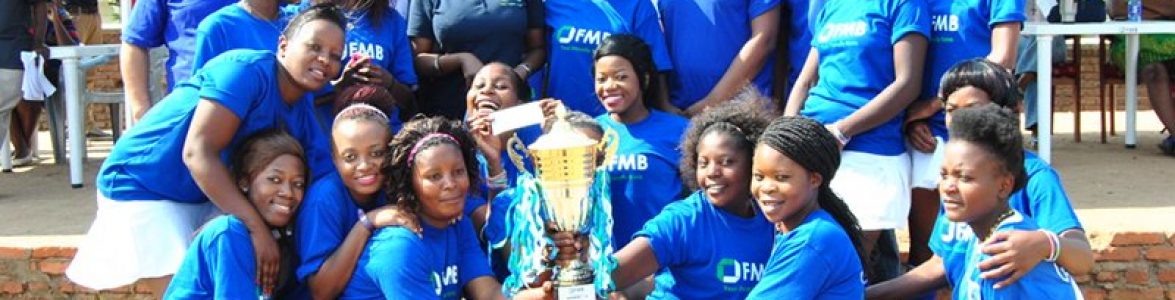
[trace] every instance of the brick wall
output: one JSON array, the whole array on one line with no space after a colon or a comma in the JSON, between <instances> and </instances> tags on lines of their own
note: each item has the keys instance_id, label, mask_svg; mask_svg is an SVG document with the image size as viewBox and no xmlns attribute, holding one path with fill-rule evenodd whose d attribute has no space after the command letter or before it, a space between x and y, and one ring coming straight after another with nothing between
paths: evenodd
<instances>
[{"instance_id":1,"label":"brick wall","mask_svg":"<svg viewBox=\"0 0 1175 300\"><path fill-rule=\"evenodd\" d=\"M1109 243L1094 243L1095 266L1091 274L1074 274L1087 300L1175 300L1175 233L1143 232L1120 232L1104 234L1091 233L1091 240L1109 239ZM69 282L62 274L76 251L70 247L0 247L0 298L41 299L73 298L80 299L149 299L149 291L143 286L125 287L99 293L79 287ZM940 299L949 299L949 291L939 291Z\"/></svg>"}]
</instances>

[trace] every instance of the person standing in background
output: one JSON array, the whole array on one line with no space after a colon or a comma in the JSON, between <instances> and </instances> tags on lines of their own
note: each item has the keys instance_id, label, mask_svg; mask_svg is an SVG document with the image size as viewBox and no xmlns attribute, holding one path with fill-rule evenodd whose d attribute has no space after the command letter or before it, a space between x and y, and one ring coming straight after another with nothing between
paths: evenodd
<instances>
[{"instance_id":1,"label":"person standing in background","mask_svg":"<svg viewBox=\"0 0 1175 300\"><path fill-rule=\"evenodd\" d=\"M14 108L22 99L23 64L20 55L22 51L36 51L43 58L49 54L44 42L49 2L41 0L0 0L0 20L0 148L7 146L9 127ZM8 155L7 151L3 151L2 155Z\"/></svg>"},{"instance_id":2,"label":"person standing in background","mask_svg":"<svg viewBox=\"0 0 1175 300\"><path fill-rule=\"evenodd\" d=\"M671 103L689 115L695 115L708 108L733 98L744 86L752 85L763 94L770 94L775 60L774 54L780 16L780 0L658 0L657 6L664 29L666 43L673 65L677 66L669 75L669 95ZM711 38L698 40L699 35Z\"/></svg>"},{"instance_id":3,"label":"person standing in background","mask_svg":"<svg viewBox=\"0 0 1175 300\"><path fill-rule=\"evenodd\" d=\"M12 113L9 135L12 143L13 165L18 167L31 165L39 160L37 156L36 135L39 117L44 107L44 99L31 100L23 98L15 108ZM56 46L75 45L78 35L73 23L68 17L68 13L54 2L50 2L50 6L47 10L50 17L47 25L45 40L46 46ZM48 59L43 66L43 73L53 86L59 86L60 71L61 61L56 59Z\"/></svg>"},{"instance_id":4,"label":"person standing in background","mask_svg":"<svg viewBox=\"0 0 1175 300\"><path fill-rule=\"evenodd\" d=\"M193 73L192 62L195 50L196 29L200 21L217 10L237 2L233 0L137 0L123 28L119 61L126 100L133 121L137 122L153 104L149 94L150 81L148 69L149 64L148 49L160 46L167 46L169 56L166 66L169 93L176 84L189 78Z\"/></svg>"}]
</instances>

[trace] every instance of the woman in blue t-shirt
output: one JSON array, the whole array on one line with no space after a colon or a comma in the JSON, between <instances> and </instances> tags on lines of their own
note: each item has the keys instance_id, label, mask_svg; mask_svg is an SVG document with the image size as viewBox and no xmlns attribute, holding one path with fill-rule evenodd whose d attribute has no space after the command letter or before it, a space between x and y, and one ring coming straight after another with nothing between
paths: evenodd
<instances>
[{"instance_id":1,"label":"woman in blue t-shirt","mask_svg":"<svg viewBox=\"0 0 1175 300\"><path fill-rule=\"evenodd\" d=\"M543 76L530 76L531 85L539 91L538 96L559 99L571 110L579 111L592 115L599 115L608 112L599 102L592 90L592 71L595 60L593 53L608 36L620 34L634 35L644 41L650 49L653 65L649 88L652 96L647 99L653 108L679 115L684 113L669 102L667 81L663 73L673 70L659 19L653 1L643 0L551 0L542 2L546 10L546 24L548 36L544 37L550 45L549 66L543 70Z\"/></svg>"},{"instance_id":2,"label":"woman in blue t-shirt","mask_svg":"<svg viewBox=\"0 0 1175 300\"><path fill-rule=\"evenodd\" d=\"M184 257L178 254L188 247L191 234L201 224L221 211L237 216L248 229L260 271L257 279L265 287L273 288L280 256L277 245L261 218L230 178L226 159L250 133L281 126L305 147L313 178L320 178L330 170L328 143L315 123L308 92L322 88L338 69L343 42L343 18L334 8L322 7L309 10L294 18L280 39L277 53L257 50L231 50L210 61L190 80L183 83L120 139L100 169L97 180L99 209L93 225L66 273L73 282L96 289L114 288L142 280L160 295Z\"/></svg>"},{"instance_id":3,"label":"woman in blue t-shirt","mask_svg":"<svg viewBox=\"0 0 1175 300\"><path fill-rule=\"evenodd\" d=\"M192 68L193 74L214 57L229 50L237 49L276 50L277 41L292 15L293 11L283 10L280 6L282 1L272 0L246 0L220 9L201 20L196 30Z\"/></svg>"},{"instance_id":4,"label":"woman in blue t-shirt","mask_svg":"<svg viewBox=\"0 0 1175 300\"><path fill-rule=\"evenodd\" d=\"M780 0L655 0L664 27L666 44L675 69L669 75L669 98L673 105L691 115L698 114L704 109L731 99L745 86L750 86L765 94L770 94L772 89L777 33L780 29Z\"/></svg>"},{"instance_id":5,"label":"woman in blue t-shirt","mask_svg":"<svg viewBox=\"0 0 1175 300\"><path fill-rule=\"evenodd\" d=\"M428 115L440 115L452 119L461 119L466 113L461 100L468 90L473 78L483 65L490 62L501 62L508 65L522 78L527 78L546 64L548 47L543 28L544 5L542 0L510 0L488 1L452 0L413 0L410 4L407 35L411 38L412 50L415 55L415 66L421 78L421 85L417 93L417 104L419 111Z\"/></svg>"},{"instance_id":6,"label":"woman in blue t-shirt","mask_svg":"<svg viewBox=\"0 0 1175 300\"><path fill-rule=\"evenodd\" d=\"M938 183L942 151L937 145L945 142L947 133L944 113L938 100L939 83L946 70L960 61L977 57L985 57L1009 70L1015 66L1016 52L1021 22L1025 21L1024 0L953 0L949 1L928 1L932 22L932 27L921 92L918 100L910 105L905 119L904 130L909 148L907 152L911 161L911 209L909 218L911 239L908 264L918 265L932 255L926 245L939 209L938 193L934 191Z\"/></svg>"},{"instance_id":7,"label":"woman in blue t-shirt","mask_svg":"<svg viewBox=\"0 0 1175 300\"><path fill-rule=\"evenodd\" d=\"M472 138L460 122L449 121L441 117L410 120L392 140L392 150L383 170L388 176L385 181L390 200L401 208L415 213L423 230L419 235L402 227L388 227L376 230L361 256L341 299L460 299L464 296L474 299L502 299L500 284L493 278L484 252L479 249L480 244L469 218L462 218L467 194L480 181Z\"/></svg>"},{"instance_id":8,"label":"woman in blue t-shirt","mask_svg":"<svg viewBox=\"0 0 1175 300\"><path fill-rule=\"evenodd\" d=\"M1004 243L995 234L1015 230L1039 230L1036 221L1010 206L1009 199L1025 185L1024 153L1018 115L1010 109L991 104L953 111L950 126L950 140L945 146L945 155L941 168L942 178L938 189L943 201L943 217L952 222L965 223L967 227L955 227L960 231L969 231L975 238L960 243L959 252L942 256L942 264L946 266L946 275L952 283L953 299L1080 299L1082 295L1074 279L1054 261L1060 252L1052 251L1047 260L1027 269L1015 283L1004 283L1004 278L987 276L980 265L992 257L979 248ZM1050 247L1055 250L1061 247L1059 237L1049 234ZM952 232L957 236L963 232Z\"/></svg>"},{"instance_id":9,"label":"woman in blue t-shirt","mask_svg":"<svg viewBox=\"0 0 1175 300\"><path fill-rule=\"evenodd\" d=\"M617 266L612 275L617 287L630 297L649 292L648 298L661 299L686 298L713 299L743 299L758 282L771 251L773 225L764 218L750 194L751 158L758 136L775 115L768 108L771 99L761 97L751 89L743 95L692 117L682 145L681 177L695 192L685 199L668 205L636 233L632 242L615 253ZM655 274L652 293L646 287L633 285Z\"/></svg>"},{"instance_id":10,"label":"woman in blue t-shirt","mask_svg":"<svg viewBox=\"0 0 1175 300\"><path fill-rule=\"evenodd\" d=\"M1011 196L1008 201L1012 208L1035 220L1042 230L1011 230L994 234L993 241L1000 241L999 245L984 246L983 252L995 256L979 265L984 270L999 270L983 275L988 278L1007 278L1000 284L1011 284L1049 256L1051 238L1055 234L1060 242L1059 255L1055 260L1058 265L1075 274L1090 273L1094 262L1090 244L1063 188L1058 173L1032 152L1024 150L1024 168L1027 174L1026 186ZM952 111L957 109L993 103L1005 108L1013 109L1021 102L1015 78L1000 65L981 58L965 60L948 70L942 81L942 103L949 124ZM869 298L908 298L919 293L927 293L954 282L946 280L947 267L961 267L961 264L947 266L942 263L946 256L968 254L965 248L975 237L964 223L950 222L940 209L928 247L935 252L932 257L906 274L891 281L871 286L868 290Z\"/></svg>"},{"instance_id":11,"label":"woman in blue t-shirt","mask_svg":"<svg viewBox=\"0 0 1175 300\"><path fill-rule=\"evenodd\" d=\"M817 121L802 117L789 116L777 119L768 126L760 136L754 154L750 189L767 219L776 226L775 242L761 281L747 298L832 299L863 299L866 272L862 269L867 256L863 250L861 231L853 214L845 203L832 191L830 184L837 172L841 159L838 140Z\"/></svg>"},{"instance_id":12,"label":"woman in blue t-shirt","mask_svg":"<svg viewBox=\"0 0 1175 300\"><path fill-rule=\"evenodd\" d=\"M906 106L916 99L920 90L930 25L926 0L885 0L864 2L852 0L828 0L815 17L812 46L805 65L788 99L785 115L801 115L813 118L826 126L838 140L843 150L839 173L831 187L849 205L864 231L864 245L866 253L872 253L876 244L880 254L870 267L876 269L874 282L897 276L899 269L896 241L888 238L878 241L883 235L892 236L893 229L904 226L909 210L910 198L909 175L910 167L901 130Z\"/></svg>"},{"instance_id":13,"label":"woman in blue t-shirt","mask_svg":"<svg viewBox=\"0 0 1175 300\"><path fill-rule=\"evenodd\" d=\"M354 84L369 84L384 87L391 93L394 101L387 106L376 106L382 110L388 111L389 123L392 132L398 131L401 124L400 107L412 102L412 87L417 86L417 77L413 65L413 56L406 32L407 25L404 17L392 9L389 0L302 0L300 7L305 10L315 3L329 2L337 4L345 13L348 24L345 41L343 62L344 68L340 78L327 90L321 91L319 96L329 94L330 90L341 91ZM337 97L318 97L316 108L322 128L330 134L338 100L333 103L329 100Z\"/></svg>"},{"instance_id":14,"label":"woman in blue t-shirt","mask_svg":"<svg viewBox=\"0 0 1175 300\"><path fill-rule=\"evenodd\" d=\"M614 218L613 239L614 245L619 248L624 247L644 224L674 200L683 198L684 187L681 179L675 170L680 158L677 148L688 121L682 117L653 109L653 97L657 90L655 82L656 74L650 47L636 36L625 34L617 34L604 39L594 54L595 96L608 113L595 117L605 131L615 131L619 142L617 153L607 164L606 169L612 179L610 184Z\"/></svg>"},{"instance_id":15,"label":"woman in blue t-shirt","mask_svg":"<svg viewBox=\"0 0 1175 300\"><path fill-rule=\"evenodd\" d=\"M248 228L239 218L231 215L220 216L208 222L194 239L164 298L169 299L256 299L260 296L281 299L295 290L296 281L293 277L294 257L290 244L292 223L303 197L308 179L308 171L303 150L296 139L278 129L267 129L250 136L233 155L233 178L237 178L237 186L282 245L283 263L280 267L277 288L261 288L254 279L258 266L253 255L241 255L254 252Z\"/></svg>"},{"instance_id":16,"label":"woman in blue t-shirt","mask_svg":"<svg viewBox=\"0 0 1175 300\"><path fill-rule=\"evenodd\" d=\"M335 172L313 183L309 189L307 198L297 222L296 243L300 261L297 271L297 278L306 285L309 294L321 299L337 297L346 285L356 265L359 255L376 229L394 225L410 224L409 228L419 228L410 214L399 214L395 206L389 206L383 186L385 176L381 170L387 155L392 133L389 127L386 112L369 103L391 102L391 96L383 87L372 85L355 85L343 91L343 98L349 100L350 104L338 112L333 123L331 143Z\"/></svg>"}]
</instances>

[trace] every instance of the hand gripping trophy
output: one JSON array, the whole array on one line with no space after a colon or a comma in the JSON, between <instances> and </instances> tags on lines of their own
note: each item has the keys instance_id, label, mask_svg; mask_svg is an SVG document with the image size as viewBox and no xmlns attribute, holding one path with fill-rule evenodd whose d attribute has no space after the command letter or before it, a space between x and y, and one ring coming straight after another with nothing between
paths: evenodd
<instances>
[{"instance_id":1,"label":"hand gripping trophy","mask_svg":"<svg viewBox=\"0 0 1175 300\"><path fill-rule=\"evenodd\" d=\"M614 288L610 275L615 266L615 261L612 257L611 234L612 222L607 173L600 168L616 149L615 132L606 133L600 142L575 130L566 120L566 110L561 105L556 112L556 119L548 132L524 149L518 139L512 138L509 143L508 153L520 172L513 192L517 199L516 205L506 214L507 228L512 246L509 267L512 275L504 281L503 290L508 295L548 276L554 280L557 299L591 299L604 298ZM546 234L547 230L570 232L579 236L586 236L590 243L589 251L573 260L554 263L553 243ZM527 171L522 162L524 150L535 166L533 174Z\"/></svg>"}]
</instances>

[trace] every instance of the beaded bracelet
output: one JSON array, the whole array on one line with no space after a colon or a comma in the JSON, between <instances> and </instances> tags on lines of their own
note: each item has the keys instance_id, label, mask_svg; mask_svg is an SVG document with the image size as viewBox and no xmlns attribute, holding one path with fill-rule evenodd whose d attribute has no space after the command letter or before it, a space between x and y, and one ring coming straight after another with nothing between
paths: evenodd
<instances>
[{"instance_id":1,"label":"beaded bracelet","mask_svg":"<svg viewBox=\"0 0 1175 300\"><path fill-rule=\"evenodd\" d=\"M371 233L374 233L375 229L376 229L374 225L366 215L362 209L357 209L358 219L359 217L358 223L362 225L365 228Z\"/></svg>"},{"instance_id":2,"label":"beaded bracelet","mask_svg":"<svg viewBox=\"0 0 1175 300\"><path fill-rule=\"evenodd\" d=\"M503 190L508 188L508 181L505 172L501 172L498 174L487 178L487 185L490 189L495 190Z\"/></svg>"}]
</instances>

